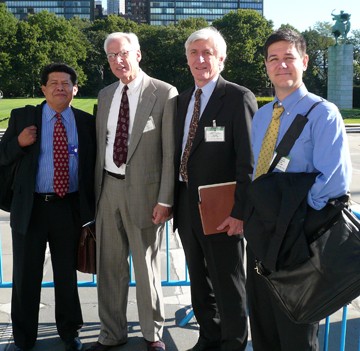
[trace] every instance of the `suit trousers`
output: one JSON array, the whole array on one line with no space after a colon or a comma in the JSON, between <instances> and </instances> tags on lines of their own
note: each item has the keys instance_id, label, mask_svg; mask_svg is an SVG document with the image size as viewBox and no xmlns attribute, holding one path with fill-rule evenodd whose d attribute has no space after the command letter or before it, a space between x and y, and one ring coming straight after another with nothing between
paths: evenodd
<instances>
[{"instance_id":1,"label":"suit trousers","mask_svg":"<svg viewBox=\"0 0 360 351\"><path fill-rule=\"evenodd\" d=\"M206 343L210 343L214 345L219 345L218 350L225 351L235 351L245 350L247 343L247 317L246 308L245 275L243 263L244 243L240 236L229 237L226 233L206 236L193 225L192 218L197 218L199 214L190 213L187 186L183 182L179 188L177 219L178 219L178 229L185 253L191 282L191 294L193 310L200 328L200 338Z\"/></svg>"},{"instance_id":2,"label":"suit trousers","mask_svg":"<svg viewBox=\"0 0 360 351\"><path fill-rule=\"evenodd\" d=\"M144 338L149 341L157 341L162 338L163 328L165 319L160 270L161 257L159 252L163 231L163 226L152 226L142 230L132 223L127 206L126 187L126 180L117 179L104 173L103 189L100 197L96 219L97 243L97 278L99 309L99 315L101 323L101 330L99 338L99 342L105 345L116 345L127 341L127 320L126 315L129 284L129 252L131 252L136 280L136 293L140 325ZM152 212L147 215L152 216Z\"/></svg>"},{"instance_id":3,"label":"suit trousers","mask_svg":"<svg viewBox=\"0 0 360 351\"><path fill-rule=\"evenodd\" d=\"M79 209L77 196L61 199L51 202L46 202L42 199L35 197L29 226L26 235L13 231L13 283L11 313L14 339L16 346L26 349L33 347L37 337L39 308L41 292L41 286L46 248L48 243L50 249L53 274L55 297L55 316L58 333L63 340L68 340L76 337L83 323L80 303L78 295L76 265L77 246L80 232Z\"/></svg>"},{"instance_id":4,"label":"suit trousers","mask_svg":"<svg viewBox=\"0 0 360 351\"><path fill-rule=\"evenodd\" d=\"M258 351L276 350L279 351L319 351L319 346L318 339L319 323L307 324L297 324L291 321L280 308L271 293L264 280L256 273L255 266L255 257L248 245L247 247L247 289L253 350Z\"/></svg>"}]
</instances>

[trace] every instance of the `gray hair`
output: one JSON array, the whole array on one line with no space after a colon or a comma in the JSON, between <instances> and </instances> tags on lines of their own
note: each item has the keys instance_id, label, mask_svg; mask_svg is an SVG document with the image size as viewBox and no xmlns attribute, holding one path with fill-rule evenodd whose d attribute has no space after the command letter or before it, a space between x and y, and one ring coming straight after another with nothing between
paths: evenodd
<instances>
[{"instance_id":1,"label":"gray hair","mask_svg":"<svg viewBox=\"0 0 360 351\"><path fill-rule=\"evenodd\" d=\"M106 54L107 52L107 47L108 45L111 41L119 39L124 38L128 41L135 51L136 50L140 50L140 46L139 41L137 35L133 33L118 32L114 32L110 34L109 34L105 40L104 45L104 50Z\"/></svg>"},{"instance_id":2,"label":"gray hair","mask_svg":"<svg viewBox=\"0 0 360 351\"><path fill-rule=\"evenodd\" d=\"M185 43L185 50L187 54L190 44L198 40L212 40L215 49L218 57L223 57L223 61L220 64L220 73L224 68L224 64L227 54L227 45L224 38L220 32L216 28L212 27L207 27L194 32L188 37Z\"/></svg>"}]
</instances>

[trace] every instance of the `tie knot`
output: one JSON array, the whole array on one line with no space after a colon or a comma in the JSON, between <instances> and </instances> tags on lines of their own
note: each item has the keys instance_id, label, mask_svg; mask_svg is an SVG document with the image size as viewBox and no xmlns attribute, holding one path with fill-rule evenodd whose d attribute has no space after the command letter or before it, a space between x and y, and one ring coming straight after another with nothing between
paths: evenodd
<instances>
[{"instance_id":1,"label":"tie knot","mask_svg":"<svg viewBox=\"0 0 360 351\"><path fill-rule=\"evenodd\" d=\"M56 113L55 116L58 120L61 120L61 116L62 117L60 113Z\"/></svg>"},{"instance_id":2,"label":"tie knot","mask_svg":"<svg viewBox=\"0 0 360 351\"><path fill-rule=\"evenodd\" d=\"M127 85L126 84L123 88L123 94L125 91L126 93L128 89L129 89Z\"/></svg>"},{"instance_id":3,"label":"tie knot","mask_svg":"<svg viewBox=\"0 0 360 351\"><path fill-rule=\"evenodd\" d=\"M278 106L278 103L275 103L274 106L272 117L272 118L276 120L279 119L284 110L284 108L281 104L281 106Z\"/></svg>"},{"instance_id":4,"label":"tie knot","mask_svg":"<svg viewBox=\"0 0 360 351\"><path fill-rule=\"evenodd\" d=\"M201 89L197 89L195 93L195 99L198 100L199 99L201 94L202 94L202 90Z\"/></svg>"}]
</instances>

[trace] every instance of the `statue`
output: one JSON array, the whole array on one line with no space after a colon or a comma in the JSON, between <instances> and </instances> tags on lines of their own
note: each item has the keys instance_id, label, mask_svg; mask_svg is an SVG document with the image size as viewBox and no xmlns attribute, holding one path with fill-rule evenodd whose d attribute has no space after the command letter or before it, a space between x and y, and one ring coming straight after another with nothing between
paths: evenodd
<instances>
[{"instance_id":1,"label":"statue","mask_svg":"<svg viewBox=\"0 0 360 351\"><path fill-rule=\"evenodd\" d=\"M332 34L334 35L336 42L336 46L338 43L338 39L341 35L345 40L350 30L350 17L351 15L341 10L339 15L333 14L333 11L331 14L333 18L336 22L335 23L332 27Z\"/></svg>"}]
</instances>

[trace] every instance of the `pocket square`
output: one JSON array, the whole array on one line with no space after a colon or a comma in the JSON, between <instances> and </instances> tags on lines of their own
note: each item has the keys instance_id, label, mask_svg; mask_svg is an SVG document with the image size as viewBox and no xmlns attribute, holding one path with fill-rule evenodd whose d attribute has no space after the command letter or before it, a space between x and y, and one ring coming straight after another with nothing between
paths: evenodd
<instances>
[{"instance_id":1,"label":"pocket square","mask_svg":"<svg viewBox=\"0 0 360 351\"><path fill-rule=\"evenodd\" d=\"M143 133L150 131L155 129L155 124L152 116L150 116L145 126Z\"/></svg>"}]
</instances>

